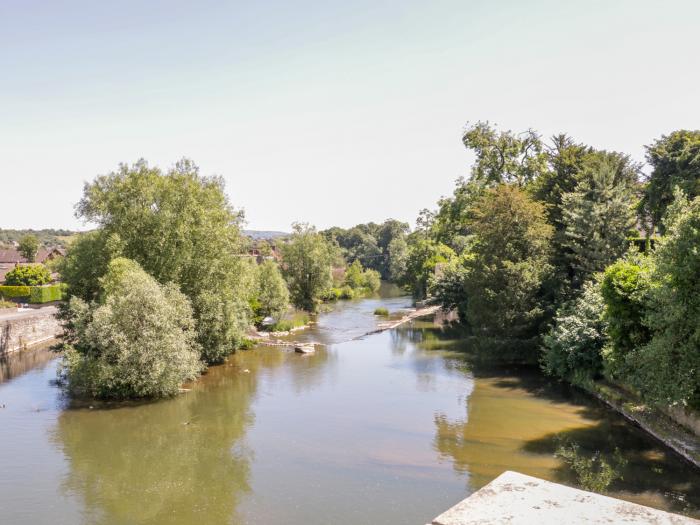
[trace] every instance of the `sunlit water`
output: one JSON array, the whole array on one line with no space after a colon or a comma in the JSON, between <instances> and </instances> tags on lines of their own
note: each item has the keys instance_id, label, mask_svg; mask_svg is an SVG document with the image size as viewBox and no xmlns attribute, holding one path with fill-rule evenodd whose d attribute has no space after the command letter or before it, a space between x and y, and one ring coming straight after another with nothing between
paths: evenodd
<instances>
[{"instance_id":1,"label":"sunlit water","mask_svg":"<svg viewBox=\"0 0 700 525\"><path fill-rule=\"evenodd\" d=\"M23 358L35 367L21 374L23 365L3 366L5 382L0 390L0 480L0 523L17 524L322 524L423 524L507 469L572 484L575 478L553 454L562 439L578 443L585 451L611 453L617 446L627 460L622 480L612 484L611 495L699 517L700 475L641 431L579 393L549 384L533 371L473 368L453 334L430 322L416 322L396 330L354 339L377 325L372 311L382 304L394 312L411 304L404 296L339 303L332 312L321 315L317 327L295 337L329 344L308 357L280 348L264 347L236 354L225 365L212 368L186 395L153 403L72 407L53 383L57 362Z\"/></svg>"}]
</instances>

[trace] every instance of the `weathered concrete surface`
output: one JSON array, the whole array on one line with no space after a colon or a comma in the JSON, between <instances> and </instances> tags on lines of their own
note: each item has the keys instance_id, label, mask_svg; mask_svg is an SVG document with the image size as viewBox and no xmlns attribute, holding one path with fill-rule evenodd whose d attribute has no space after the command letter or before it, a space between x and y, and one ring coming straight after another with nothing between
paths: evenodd
<instances>
[{"instance_id":1,"label":"weathered concrete surface","mask_svg":"<svg viewBox=\"0 0 700 525\"><path fill-rule=\"evenodd\" d=\"M55 316L57 309L52 305L37 309L29 309L22 311L15 310L8 312L3 312L0 316L0 355L10 353L44 343L56 337L61 331L60 325Z\"/></svg>"},{"instance_id":2,"label":"weathered concrete surface","mask_svg":"<svg viewBox=\"0 0 700 525\"><path fill-rule=\"evenodd\" d=\"M572 488L514 472L507 471L486 486L433 520L432 525L514 525L521 524L550 525L609 524L613 523L634 524L675 525L700 524L697 520L661 511L640 505Z\"/></svg>"}]
</instances>

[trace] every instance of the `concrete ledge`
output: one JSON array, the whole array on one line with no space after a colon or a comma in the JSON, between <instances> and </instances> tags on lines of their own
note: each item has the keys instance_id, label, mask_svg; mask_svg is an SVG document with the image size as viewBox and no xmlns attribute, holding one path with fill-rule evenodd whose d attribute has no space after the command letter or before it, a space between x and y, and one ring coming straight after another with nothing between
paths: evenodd
<instances>
[{"instance_id":1,"label":"concrete ledge","mask_svg":"<svg viewBox=\"0 0 700 525\"><path fill-rule=\"evenodd\" d=\"M613 523L636 524L681 525L700 524L697 520L609 497L572 488L514 472L507 471L487 485L433 520L431 525L471 525L534 524L538 525L583 524L609 524Z\"/></svg>"}]
</instances>

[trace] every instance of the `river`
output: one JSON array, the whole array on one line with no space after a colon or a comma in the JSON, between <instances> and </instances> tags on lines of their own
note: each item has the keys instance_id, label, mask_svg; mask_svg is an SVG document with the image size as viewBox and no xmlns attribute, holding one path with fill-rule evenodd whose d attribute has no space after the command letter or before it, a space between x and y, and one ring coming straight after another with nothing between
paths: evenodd
<instances>
[{"instance_id":1,"label":"river","mask_svg":"<svg viewBox=\"0 0 700 525\"><path fill-rule=\"evenodd\" d=\"M383 305L393 312L410 306L409 298L388 294L380 298L341 302L319 317L317 325L296 338L327 343L311 355L299 355L283 348L261 347L235 354L225 365L214 367L178 398L150 403L72 405L54 384L57 362L45 353L0 367L0 468L0 523L14 524L268 524L423 524L508 469L568 484L575 483L574 474L553 453L561 443L577 443L581 450L611 456L616 447L624 457L623 478L611 484L609 495L692 516L700 517L700 474L637 428L583 394L545 380L534 370L487 368L472 364L455 334L430 320L421 320L387 332L357 338L377 325L373 310Z\"/></svg>"}]
</instances>

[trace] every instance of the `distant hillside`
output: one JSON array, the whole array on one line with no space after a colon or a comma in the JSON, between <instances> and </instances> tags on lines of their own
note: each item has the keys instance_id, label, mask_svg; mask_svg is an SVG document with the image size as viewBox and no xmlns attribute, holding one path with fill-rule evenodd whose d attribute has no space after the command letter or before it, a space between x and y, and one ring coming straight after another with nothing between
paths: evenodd
<instances>
[{"instance_id":1,"label":"distant hillside","mask_svg":"<svg viewBox=\"0 0 700 525\"><path fill-rule=\"evenodd\" d=\"M35 235L43 246L66 246L72 236L78 233L73 231L61 229L43 229L39 230L27 229L20 230L8 229L0 229L0 245L10 245L16 242L29 233Z\"/></svg>"},{"instance_id":2,"label":"distant hillside","mask_svg":"<svg viewBox=\"0 0 700 525\"><path fill-rule=\"evenodd\" d=\"M245 230L244 230L243 229L243 234L250 237L255 240L266 239L273 239L290 235L288 232L274 231Z\"/></svg>"}]
</instances>

